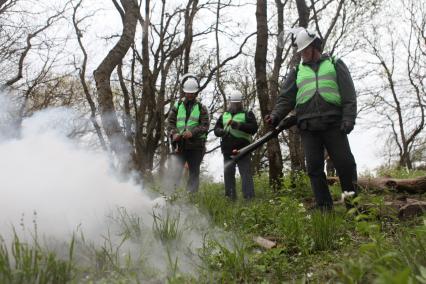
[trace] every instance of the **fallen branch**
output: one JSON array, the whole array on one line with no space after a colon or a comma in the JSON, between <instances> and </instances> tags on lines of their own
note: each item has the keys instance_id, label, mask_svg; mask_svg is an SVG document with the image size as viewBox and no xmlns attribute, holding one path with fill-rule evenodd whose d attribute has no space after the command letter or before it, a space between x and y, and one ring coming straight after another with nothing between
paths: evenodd
<instances>
[{"instance_id":1,"label":"fallen branch","mask_svg":"<svg viewBox=\"0 0 426 284\"><path fill-rule=\"evenodd\" d=\"M426 212L426 202L413 199L408 199L407 197L406 203L401 207L400 207L398 215L401 218L409 218L415 216L421 215Z\"/></svg>"},{"instance_id":2,"label":"fallen branch","mask_svg":"<svg viewBox=\"0 0 426 284\"><path fill-rule=\"evenodd\" d=\"M426 193L426 176L421 177L406 179L386 178L387 177L374 178L358 178L358 184L362 189L369 190L388 190L398 192L404 192L412 194L421 194ZM338 177L328 177L327 180L329 185L332 185L339 181Z\"/></svg>"},{"instance_id":3,"label":"fallen branch","mask_svg":"<svg viewBox=\"0 0 426 284\"><path fill-rule=\"evenodd\" d=\"M424 201L413 199L407 198L403 198L405 199L399 200L387 201L382 204L364 204L360 206L361 211L369 211L374 208L378 209L378 216L393 216L397 215L401 219L407 219L424 214L426 211L426 202Z\"/></svg>"}]
</instances>

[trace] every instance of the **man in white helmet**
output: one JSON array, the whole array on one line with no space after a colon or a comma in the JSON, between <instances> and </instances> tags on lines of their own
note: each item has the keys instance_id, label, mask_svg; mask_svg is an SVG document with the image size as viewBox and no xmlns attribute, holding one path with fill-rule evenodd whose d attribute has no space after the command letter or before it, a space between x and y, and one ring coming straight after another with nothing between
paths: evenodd
<instances>
[{"instance_id":1,"label":"man in white helmet","mask_svg":"<svg viewBox=\"0 0 426 284\"><path fill-rule=\"evenodd\" d=\"M197 100L197 96L200 88L198 78L192 74L187 74L182 77L181 84L184 98L175 103L169 112L168 121L168 131L173 144L177 145L176 152L178 160L175 179L175 185L178 186L184 166L187 163L189 171L189 177L187 185L187 190L192 193L198 191L199 185L200 166L205 152L205 145L209 124L209 115L206 107Z\"/></svg>"},{"instance_id":2,"label":"man in white helmet","mask_svg":"<svg viewBox=\"0 0 426 284\"><path fill-rule=\"evenodd\" d=\"M223 113L218 119L214 129L214 132L217 137L221 137L221 148L224 159L224 173L225 195L232 200L236 200L236 195L235 164L231 162L231 157L233 150L238 150L250 144L252 140L252 136L258 131L258 125L253 112L244 110L242 104L242 98L241 94L235 93L230 96L228 110ZM251 171L251 164L250 155L248 155L237 162L238 168L241 176L243 197L246 199L251 199L255 196L253 179Z\"/></svg>"},{"instance_id":3,"label":"man in white helmet","mask_svg":"<svg viewBox=\"0 0 426 284\"><path fill-rule=\"evenodd\" d=\"M342 60L334 58L322 53L322 41L315 33L304 28L298 28L293 31L293 39L296 47L302 58L302 62L289 73L282 88L281 93L271 114L265 117L265 122L271 125L276 125L291 111L295 108L299 128L306 159L308 173L316 201L316 206L321 209L330 210L334 204L329 191L324 170L324 148L326 149L336 169L341 183L342 191L352 192L353 197L357 192L356 184L357 180L356 164L350 148L347 136L354 128L357 111L356 93L350 73Z\"/></svg>"}]
</instances>

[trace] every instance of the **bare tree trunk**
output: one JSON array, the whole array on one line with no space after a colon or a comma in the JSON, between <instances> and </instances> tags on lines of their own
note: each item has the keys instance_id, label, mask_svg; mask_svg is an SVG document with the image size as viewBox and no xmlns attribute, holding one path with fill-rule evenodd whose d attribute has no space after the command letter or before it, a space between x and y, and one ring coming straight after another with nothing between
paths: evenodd
<instances>
[{"instance_id":1,"label":"bare tree trunk","mask_svg":"<svg viewBox=\"0 0 426 284\"><path fill-rule=\"evenodd\" d=\"M141 172L143 172L146 178L152 178L151 173L155 151L157 146L154 141L154 133L156 130L158 116L156 111L155 90L154 82L152 73L150 69L149 40L150 12L150 0L145 1L145 18L143 23L142 52L142 92L143 94L139 110L140 115L137 127L136 138L136 150L139 168Z\"/></svg>"},{"instance_id":2,"label":"bare tree trunk","mask_svg":"<svg viewBox=\"0 0 426 284\"><path fill-rule=\"evenodd\" d=\"M279 93L279 75L282 63L283 48L278 45L276 47L276 53L274 61L274 64L271 76L270 81L271 106L274 105ZM277 16L278 17L277 24L278 28L277 33L279 34L283 31L284 9L284 5L280 0L276 0Z\"/></svg>"},{"instance_id":3,"label":"bare tree trunk","mask_svg":"<svg viewBox=\"0 0 426 284\"><path fill-rule=\"evenodd\" d=\"M218 92L222 97L223 101L224 111L228 110L227 109L227 99L226 95L224 91L223 84L221 80L221 70L219 64L220 66L220 54L219 33L219 26L220 16L221 6L221 2L222 1L218 0L217 4L216 17L215 33L216 47L216 63L218 67L217 66L216 79L216 84Z\"/></svg>"},{"instance_id":4,"label":"bare tree trunk","mask_svg":"<svg viewBox=\"0 0 426 284\"><path fill-rule=\"evenodd\" d=\"M194 17L198 10L197 8L199 0L190 0L188 2L185 14L186 23L185 28L185 39L187 40L187 44L185 45L184 54L184 63L183 72L188 74L190 62L190 53L192 45L193 37L193 23Z\"/></svg>"},{"instance_id":5,"label":"bare tree trunk","mask_svg":"<svg viewBox=\"0 0 426 284\"><path fill-rule=\"evenodd\" d=\"M139 15L143 30L142 45L142 53L140 57L135 50L139 62L142 66L142 96L138 107L137 116L135 146L137 163L140 171L149 179L153 176L151 175L154 164L154 158L158 147L161 147L160 169L164 165L165 159L168 151L164 133L165 123L164 109L166 104L165 98L166 94L166 86L168 74L173 63L179 56L183 56L186 66L184 70L189 68L190 46L192 44L193 36L192 27L194 18L198 9L198 0L189 0L185 10L176 10L171 16L167 16L165 5L166 1L162 1L162 7L160 28L153 31L158 35L160 41L157 50L152 50L152 45L150 42L150 35L152 26L150 22L151 4L149 0L145 2L145 10L144 19ZM185 37L180 43L176 45L175 38L178 34L175 29L172 34L169 29L172 17L184 13L185 26ZM155 85L161 74L161 79L159 88Z\"/></svg>"},{"instance_id":6,"label":"bare tree trunk","mask_svg":"<svg viewBox=\"0 0 426 284\"><path fill-rule=\"evenodd\" d=\"M122 62L120 62L117 67L117 73L119 80L120 86L123 94L124 112L124 116L123 121L125 134L126 138L131 145L134 145L133 140L131 127L132 125L131 119L130 104L130 95L125 83L122 70L123 66Z\"/></svg>"},{"instance_id":7,"label":"bare tree trunk","mask_svg":"<svg viewBox=\"0 0 426 284\"><path fill-rule=\"evenodd\" d=\"M267 17L267 0L258 0L256 10L257 32L257 36L255 56L256 82L257 94L260 106L261 116L263 117L270 113L270 103L268 93L268 87L266 71L267 49L268 34ZM278 139L273 139L268 142L268 146L269 174L269 178L270 186L275 189L281 187L282 169L283 169L282 160Z\"/></svg>"},{"instance_id":8,"label":"bare tree trunk","mask_svg":"<svg viewBox=\"0 0 426 284\"><path fill-rule=\"evenodd\" d=\"M291 168L292 174L296 173L300 171L306 171L305 161L303 148L299 131L296 126L291 128L288 133L289 139L289 145ZM299 18L299 26L307 28L308 24L310 11L306 4L305 0L296 0L296 2ZM300 63L300 55L294 52L291 60L290 61L290 66L293 67Z\"/></svg>"},{"instance_id":9,"label":"bare tree trunk","mask_svg":"<svg viewBox=\"0 0 426 284\"><path fill-rule=\"evenodd\" d=\"M122 167L129 169L131 165L132 160L129 156L129 151L131 154L131 148L123 133L117 117L113 101L113 96L110 83L110 77L113 71L122 60L133 43L135 34L139 11L139 8L136 2L132 0L120 0L123 8L123 16L123 29L121 37L114 47L110 50L108 54L94 72L94 76L98 93L98 98L102 122L105 132L111 144L111 150L117 155Z\"/></svg>"},{"instance_id":10,"label":"bare tree trunk","mask_svg":"<svg viewBox=\"0 0 426 284\"><path fill-rule=\"evenodd\" d=\"M83 54L83 61L80 68L79 73L80 82L81 82L85 96L90 108L91 114L90 119L94 127L100 143L102 148L107 151L106 141L105 140L102 133L101 128L96 119L96 107L89 90L86 80L86 74L87 58L88 58L86 50L81 39L83 35L78 25L79 21L76 17L77 11L81 4L83 0L80 0L73 9L73 17L72 15L73 24L76 34L78 43Z\"/></svg>"}]
</instances>

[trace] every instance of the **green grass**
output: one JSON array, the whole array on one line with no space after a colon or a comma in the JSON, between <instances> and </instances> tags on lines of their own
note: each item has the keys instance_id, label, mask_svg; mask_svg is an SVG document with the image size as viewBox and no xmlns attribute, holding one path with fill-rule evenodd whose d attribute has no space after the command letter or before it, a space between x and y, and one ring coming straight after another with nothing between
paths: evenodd
<instances>
[{"instance_id":1,"label":"green grass","mask_svg":"<svg viewBox=\"0 0 426 284\"><path fill-rule=\"evenodd\" d=\"M307 178L302 176L296 177L296 183L288 177L284 177L283 188L277 192L272 192L267 186L267 178L262 176L255 179L257 197L255 202L244 202L241 198L236 202L229 202L223 197L224 191L222 184L206 184L194 201L203 212L211 216L214 223L227 231L237 234L239 239L246 242L244 253L244 270L234 263L242 253L240 249L235 249L233 253L228 251L223 252L223 248L217 250L222 252L220 260L226 256L232 260L228 264L232 271L247 271L248 275L227 273L227 281L243 282L248 279L255 279L260 282L264 281L274 283L285 281L310 281L317 282L330 281L350 283L364 283L364 281L384 283L393 277L399 281L406 276L415 283L420 283L425 270L423 264L414 269L409 265L409 261L400 261L400 269L392 270L391 266L376 267L364 259L369 252L365 249L372 244L384 245L387 250L378 250L375 256L366 259L385 259L395 254L404 255L398 250L415 237L411 234L404 233L415 228L426 228L421 218L404 222L397 219L395 212L388 212L384 215L384 197L364 194L355 200L360 206L364 204L373 205L366 211L355 209L348 212L342 205L337 205L333 213L324 213L307 210L306 205L312 197ZM250 237L256 235L272 237L278 242L277 247L266 251L256 246ZM378 271L366 278L358 277L365 267ZM338 199L340 195L340 188L335 186L331 188L333 198ZM421 247L422 242L410 246L404 256L413 254L414 247ZM225 268L210 266L212 270L222 271L223 276ZM418 235L416 239L426 242L426 235ZM357 279L353 282L347 282L347 277ZM424 261L418 258L414 261ZM343 272L339 275L336 271ZM406 236L404 240L400 236ZM341 263L345 264L342 269Z\"/></svg>"},{"instance_id":2,"label":"green grass","mask_svg":"<svg viewBox=\"0 0 426 284\"><path fill-rule=\"evenodd\" d=\"M338 248L339 244L339 239L343 236L344 224L344 220L341 215L333 212L323 212L319 211L313 213L311 219L311 230L310 234L314 242L314 250L322 251L323 250L330 250Z\"/></svg>"},{"instance_id":3,"label":"green grass","mask_svg":"<svg viewBox=\"0 0 426 284\"><path fill-rule=\"evenodd\" d=\"M383 196L363 193L355 199L357 206L348 212L343 205L336 205L333 212L321 212L308 209L312 203L312 195L308 179L303 173L294 177L284 176L282 188L275 192L269 189L267 175L255 176L256 199L245 202L238 187L238 200L234 202L225 198L223 183L202 183L199 193L191 195L179 191L167 197L168 203L177 207L156 208L152 214L152 224L143 224L141 216L129 213L122 207L109 217L118 227L117 231L107 231L102 246L96 246L87 242L82 235L69 240L67 257L60 257L39 244L36 231L31 242L23 242L15 232L12 242L0 241L0 283L143 283L147 281L158 281L162 283L367 283L426 283L426 217L418 217L404 221L398 219L395 212L385 212ZM189 230L185 212L180 210L186 206L197 208L196 214L188 215L195 219L198 215L207 216L214 234L205 234L200 248L189 253L189 258L200 259L192 265L195 273L182 273L182 255L175 253ZM144 253L144 243L150 236L158 241L164 248L167 272L161 272L147 263ZM276 241L276 247L267 250L257 245L253 240L257 235ZM340 195L340 188L334 185L331 189L333 198L337 200ZM393 171L393 176L404 177L420 173L404 172ZM125 249L129 241L138 254L130 253Z\"/></svg>"},{"instance_id":4,"label":"green grass","mask_svg":"<svg viewBox=\"0 0 426 284\"><path fill-rule=\"evenodd\" d=\"M180 213L174 214L168 210L162 214L157 212L153 211L152 215L153 217L153 231L156 237L160 239L162 242L166 242L178 239L181 237L182 233L179 226L180 218Z\"/></svg>"},{"instance_id":5,"label":"green grass","mask_svg":"<svg viewBox=\"0 0 426 284\"><path fill-rule=\"evenodd\" d=\"M350 259L346 260L334 270L335 276L344 283L366 283L370 282L383 283L426 283L426 229L422 227L403 231L394 239L387 239L383 238L374 240L361 245L356 255Z\"/></svg>"},{"instance_id":6,"label":"green grass","mask_svg":"<svg viewBox=\"0 0 426 284\"><path fill-rule=\"evenodd\" d=\"M406 168L400 168L394 167L396 168L390 168L382 167L378 169L377 174L379 176L385 176L395 178L414 178L426 175L426 171L424 170L416 170L414 169L410 170Z\"/></svg>"},{"instance_id":7,"label":"green grass","mask_svg":"<svg viewBox=\"0 0 426 284\"><path fill-rule=\"evenodd\" d=\"M14 229L13 238L11 242L7 242L1 239L0 246L0 283L65 283L71 281L73 277L73 262L72 262L74 247L74 236L69 245L69 259L59 259L54 252L48 251L42 248L36 238L32 239L32 243L22 242Z\"/></svg>"}]
</instances>

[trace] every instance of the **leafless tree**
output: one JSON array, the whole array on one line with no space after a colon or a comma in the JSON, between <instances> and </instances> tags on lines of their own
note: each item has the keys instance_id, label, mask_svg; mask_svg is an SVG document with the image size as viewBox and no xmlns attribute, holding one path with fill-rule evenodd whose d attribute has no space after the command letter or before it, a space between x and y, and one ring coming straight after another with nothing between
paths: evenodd
<instances>
[{"instance_id":1,"label":"leafless tree","mask_svg":"<svg viewBox=\"0 0 426 284\"><path fill-rule=\"evenodd\" d=\"M83 59L81 63L80 67L78 67L78 73L83 90L84 94L89 105L91 114L90 119L92 123L100 142L101 147L105 150L107 150L106 143L102 133L101 128L97 121L96 117L97 113L96 106L91 94L86 78L86 72L88 55L82 41L83 34L83 30L79 26L80 23L91 16L92 14L87 15L82 18L77 19L77 12L82 3L83 0L79 0L73 7L72 21L78 43L79 46L83 55Z\"/></svg>"},{"instance_id":2,"label":"leafless tree","mask_svg":"<svg viewBox=\"0 0 426 284\"><path fill-rule=\"evenodd\" d=\"M2 76L8 89L14 89L13 93L18 105L13 123L18 133L23 119L46 104L42 102L55 101L54 95L49 92L40 92L45 86L66 76L66 72L59 74L54 71L59 60L60 55L66 43L66 38L54 38L48 36L48 31L58 25L63 18L67 8L68 2L64 3L62 7L52 13L50 10L35 12L30 11L23 1L17 0L13 1L0 1L0 32L1 36L0 45L0 53L1 63L4 71ZM39 17L40 21L34 22L30 20L24 21L21 18L25 16Z\"/></svg>"},{"instance_id":3,"label":"leafless tree","mask_svg":"<svg viewBox=\"0 0 426 284\"><path fill-rule=\"evenodd\" d=\"M390 132L388 143L394 150L398 158L398 166L413 169L413 154L418 149L424 147L424 138L423 131L425 127L425 106L424 99L426 95L425 88L425 61L422 55L422 32L418 28L421 24L421 5L415 1L408 1L405 6L409 15L408 24L409 30L401 37L392 31L395 27L388 25L385 30L373 25L365 37L368 45L367 50L377 59L371 63L377 65L377 72L372 73L384 83L371 92L371 98L369 102L375 115L380 117L375 125L381 127ZM380 41L382 32L388 34L388 41L384 44Z\"/></svg>"},{"instance_id":4,"label":"leafless tree","mask_svg":"<svg viewBox=\"0 0 426 284\"><path fill-rule=\"evenodd\" d=\"M195 62L192 46L196 40L214 31L214 25L203 29L194 29L194 21L197 14L200 10L210 8L217 4L208 2L200 4L198 0L189 0L184 4L178 5L174 10L169 8L166 1L161 1L158 5L154 5L149 1L145 1L143 8L127 1L112 1L121 16L123 24L123 29L120 39L94 73L99 96L99 103L104 130L108 137L109 142L118 141L120 146L111 146L113 152L126 151L131 153L131 167L139 171L149 179L157 159L161 171L169 150L167 145L168 140L165 134L165 120L167 116L167 108L180 98L179 78L181 74L199 69L198 75L203 78L201 86L201 90L205 89L207 85L227 63L242 54L242 50L251 35L247 36L243 41L238 51L223 59L219 56L214 65L202 63L199 57ZM118 88L111 88L111 79L116 78L112 71L117 67ZM137 23L140 23L142 31L140 44L138 41L139 36L136 32ZM125 57L128 49L133 50L129 60ZM119 121L118 116L123 116L123 124ZM126 45L119 45L126 37ZM208 56L205 63L211 62ZM223 9L223 4L217 9Z\"/></svg>"},{"instance_id":5,"label":"leafless tree","mask_svg":"<svg viewBox=\"0 0 426 284\"><path fill-rule=\"evenodd\" d=\"M258 0L256 6L257 36L255 57L256 79L256 88L260 107L261 117L263 117L270 113L271 109L269 96L267 74L266 63L267 59L268 43L267 7L267 0ZM274 139L268 142L267 151L269 166L269 177L270 185L275 188L279 188L281 184L282 172L282 158L279 143L277 139Z\"/></svg>"},{"instance_id":6,"label":"leafless tree","mask_svg":"<svg viewBox=\"0 0 426 284\"><path fill-rule=\"evenodd\" d=\"M120 0L122 8L118 8L123 19L123 29L119 40L94 72L94 76L98 93L98 97L103 127L110 142L111 148L115 154L117 154L122 164L123 168L129 168L132 158L126 155L132 149L124 136L119 122L117 116L113 100L110 78L113 71L120 63L133 43L135 35L137 22L139 15L139 8L136 2L131 0Z\"/></svg>"},{"instance_id":7,"label":"leafless tree","mask_svg":"<svg viewBox=\"0 0 426 284\"><path fill-rule=\"evenodd\" d=\"M24 61L32 47L32 40L36 37L41 33L50 27L63 16L65 9L65 7L60 11L51 16L46 20L45 24L38 28L34 31L29 33L26 37L26 45L22 52L20 54L19 60L17 68L17 74L6 82L6 86L11 86L16 83L21 79L23 78L23 75Z\"/></svg>"}]
</instances>

